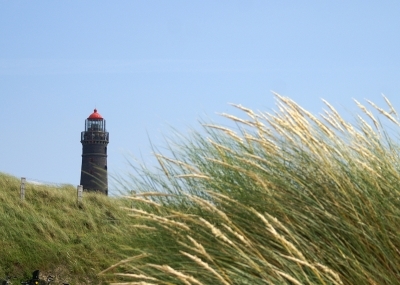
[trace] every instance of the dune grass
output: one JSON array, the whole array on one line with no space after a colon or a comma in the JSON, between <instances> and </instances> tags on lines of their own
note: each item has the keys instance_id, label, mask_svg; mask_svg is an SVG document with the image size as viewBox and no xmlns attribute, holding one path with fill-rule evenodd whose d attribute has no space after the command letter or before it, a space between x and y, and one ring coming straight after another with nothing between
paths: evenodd
<instances>
[{"instance_id":1,"label":"dune grass","mask_svg":"<svg viewBox=\"0 0 400 285\"><path fill-rule=\"evenodd\" d=\"M62 185L58 187L44 185L26 184L26 193L24 202L20 200L20 182L17 178L4 174L0 174L0 279L7 275L16 277L20 280L26 280L34 270L39 269L44 279L48 274L54 275L56 284L66 280L72 284L98 284L102 281L97 274L129 254L135 254L133 238L137 230L130 225L130 220L123 208L130 204L119 198L107 197L103 195L94 193L84 193L83 203L78 206L76 188L70 185Z\"/></svg>"},{"instance_id":2,"label":"dune grass","mask_svg":"<svg viewBox=\"0 0 400 285\"><path fill-rule=\"evenodd\" d=\"M399 150L396 133L389 135L382 123L387 122L399 126L397 114L389 101L387 107L381 108L369 101L369 108L356 101L360 111L353 124L347 121L326 101L326 112L319 116L313 115L288 98L276 94L278 110L272 113L257 113L238 105L247 117L239 118L226 114L222 115L238 124L235 129L204 123L204 131L171 143L170 155L156 154L160 168L154 171L138 166L131 182L121 182L137 193L129 198L135 202L135 207L125 209L133 219L131 224L142 232L135 239L138 254L117 263L102 273L119 279L115 284L387 284L400 284L400 238L398 234L400 221Z\"/></svg>"}]
</instances>

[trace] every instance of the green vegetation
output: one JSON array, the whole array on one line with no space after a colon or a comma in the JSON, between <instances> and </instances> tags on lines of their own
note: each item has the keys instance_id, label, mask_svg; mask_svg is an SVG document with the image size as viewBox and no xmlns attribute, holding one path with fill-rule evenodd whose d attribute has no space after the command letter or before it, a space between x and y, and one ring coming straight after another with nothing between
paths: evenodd
<instances>
[{"instance_id":1,"label":"green vegetation","mask_svg":"<svg viewBox=\"0 0 400 285\"><path fill-rule=\"evenodd\" d=\"M399 146L385 130L382 124L385 119L399 127L397 114L388 101L388 111L372 104L372 112L356 101L361 111L353 125L346 121L326 102L327 111L318 119L289 99L276 95L279 110L272 114L260 113L238 106L247 115L246 119L223 115L237 123L235 130L215 125L205 125L205 132L181 139L170 146L170 155L156 154L160 168L155 171L139 166L128 185L138 192L133 198L137 204L129 211L135 219L136 227L142 227L144 233L135 239L136 247L142 249L138 254L115 265L107 273L118 268L120 281L132 284L362 284L400 284L400 238L398 233L400 222L400 181Z\"/></svg>"},{"instance_id":2,"label":"green vegetation","mask_svg":"<svg viewBox=\"0 0 400 285\"><path fill-rule=\"evenodd\" d=\"M57 187L42 185L26 184L25 202L20 200L20 179L0 173L0 279L7 275L16 276L21 279L27 279L33 270L40 269L42 279L49 274L55 275L58 285L62 281L67 281L71 284L98 284L101 280L97 275L101 271L121 259L126 258L127 254L135 254L131 248L136 231L131 225L131 220L122 208L129 205L126 201L93 193L85 193L82 205L78 207L76 188L68 185Z\"/></svg>"},{"instance_id":3,"label":"green vegetation","mask_svg":"<svg viewBox=\"0 0 400 285\"><path fill-rule=\"evenodd\" d=\"M228 115L223 115L237 124L235 129L204 123L204 132L198 132L171 143L167 155L157 154L159 169L151 169L138 165L130 180L120 179L121 189L135 190L136 195L126 198L106 197L101 195L85 193L83 206L76 204L76 190L73 186L57 187L28 185L25 202L19 200L19 180L6 175L0 175L0 274L27 275L35 269L54 274L73 284L96 284L104 280L116 284L252 284L400 284L400 239L398 232L400 221L400 149L393 132L389 135L382 123L386 121L400 127L397 114L388 101L388 108L382 109L371 103L372 111L356 101L361 110L354 125L346 121L326 102L327 110L319 119L286 97L277 96L278 111L271 114L254 112L241 106L237 106L247 117L243 119Z\"/></svg>"}]
</instances>

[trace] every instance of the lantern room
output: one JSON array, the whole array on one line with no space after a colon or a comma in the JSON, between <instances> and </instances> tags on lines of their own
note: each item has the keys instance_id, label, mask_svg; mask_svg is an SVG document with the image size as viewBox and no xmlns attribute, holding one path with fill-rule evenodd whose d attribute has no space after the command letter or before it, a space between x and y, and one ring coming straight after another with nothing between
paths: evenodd
<instances>
[{"instance_id":1,"label":"lantern room","mask_svg":"<svg viewBox=\"0 0 400 285\"><path fill-rule=\"evenodd\" d=\"M88 132L106 132L106 122L103 118L97 111L97 109L94 109L94 112L86 119L85 124L85 131Z\"/></svg>"},{"instance_id":2,"label":"lantern room","mask_svg":"<svg viewBox=\"0 0 400 285\"><path fill-rule=\"evenodd\" d=\"M104 120L102 116L97 112L97 109L94 109L94 112L86 119L85 124L85 131L81 132L81 142L84 143L94 143L92 142L101 143L108 143L108 138L109 134L106 130L106 120Z\"/></svg>"}]
</instances>

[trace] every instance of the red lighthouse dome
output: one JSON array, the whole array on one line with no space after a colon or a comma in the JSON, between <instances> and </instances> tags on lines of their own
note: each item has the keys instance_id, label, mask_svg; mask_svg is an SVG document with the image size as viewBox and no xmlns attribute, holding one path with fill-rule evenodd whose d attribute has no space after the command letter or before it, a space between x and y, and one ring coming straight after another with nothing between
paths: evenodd
<instances>
[{"instance_id":1,"label":"red lighthouse dome","mask_svg":"<svg viewBox=\"0 0 400 285\"><path fill-rule=\"evenodd\" d=\"M97 109L94 109L94 112L87 118L90 119L103 119L103 118L97 111Z\"/></svg>"}]
</instances>

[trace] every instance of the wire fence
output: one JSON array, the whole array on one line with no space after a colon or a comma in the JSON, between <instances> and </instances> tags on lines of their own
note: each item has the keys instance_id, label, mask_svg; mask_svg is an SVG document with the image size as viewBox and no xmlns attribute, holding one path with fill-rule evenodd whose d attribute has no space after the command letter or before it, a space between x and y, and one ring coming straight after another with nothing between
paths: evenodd
<instances>
[{"instance_id":1,"label":"wire fence","mask_svg":"<svg viewBox=\"0 0 400 285\"><path fill-rule=\"evenodd\" d=\"M20 190L20 196L21 200L25 200L25 188L26 184L42 185L57 186L55 187L61 186L66 184L55 183L40 181L31 179L23 177L21 177ZM81 185L77 185L77 202L78 204L82 203L83 197L83 186Z\"/></svg>"},{"instance_id":2,"label":"wire fence","mask_svg":"<svg viewBox=\"0 0 400 285\"><path fill-rule=\"evenodd\" d=\"M73 184L67 183L51 182L38 179L33 178L25 177L26 181L26 183L37 185L46 185L51 186L58 187L66 185L71 185Z\"/></svg>"}]
</instances>

